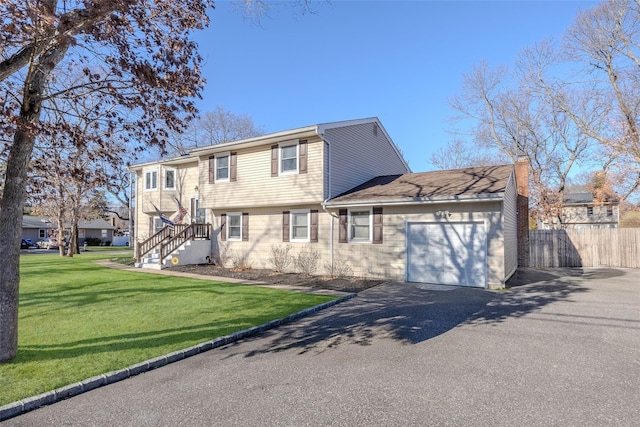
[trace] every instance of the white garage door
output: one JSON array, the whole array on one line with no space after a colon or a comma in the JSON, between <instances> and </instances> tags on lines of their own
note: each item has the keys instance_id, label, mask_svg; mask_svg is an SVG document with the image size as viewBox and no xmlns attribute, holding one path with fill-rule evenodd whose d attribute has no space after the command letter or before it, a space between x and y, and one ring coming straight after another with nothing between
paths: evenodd
<instances>
[{"instance_id":1,"label":"white garage door","mask_svg":"<svg viewBox=\"0 0 640 427\"><path fill-rule=\"evenodd\" d=\"M407 281L478 287L486 287L486 232L483 224L479 223L407 223Z\"/></svg>"}]
</instances>

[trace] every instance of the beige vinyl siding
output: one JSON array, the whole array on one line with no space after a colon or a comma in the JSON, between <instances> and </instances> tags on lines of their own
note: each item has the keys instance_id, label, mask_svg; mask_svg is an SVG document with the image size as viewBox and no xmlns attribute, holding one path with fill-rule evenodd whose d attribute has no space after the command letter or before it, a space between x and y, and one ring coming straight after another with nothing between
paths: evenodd
<instances>
[{"instance_id":1,"label":"beige vinyl siding","mask_svg":"<svg viewBox=\"0 0 640 427\"><path fill-rule=\"evenodd\" d=\"M185 208L189 209L189 205L191 197L197 197L198 193L197 189L199 184L198 173L198 164L195 160L194 162L186 165L181 165L178 167L162 167L162 185L159 200L159 204L155 202L163 212L177 212L178 208L175 198L177 198ZM175 189L171 190L164 189L165 169L175 170Z\"/></svg>"},{"instance_id":2,"label":"beige vinyl siding","mask_svg":"<svg viewBox=\"0 0 640 427\"><path fill-rule=\"evenodd\" d=\"M331 221L334 221L333 254L334 264L348 264L354 277L374 277L405 281L406 259L406 246L405 229L407 221L418 221L439 222L434 212L448 209L451 213L450 222L484 222L487 233L487 245L488 283L489 287L502 287L505 279L505 257L502 239L503 232L501 202L477 202L440 205L388 206L383 207L383 244L361 243L338 243L339 221L322 210L320 205L297 205L280 208L269 207L246 209L240 211L249 213L249 241L220 241L220 215L229 211L216 209L212 220L214 233L214 259L221 251L228 267L233 265L234 260L245 258L248 265L254 268L272 268L269 259L273 245L279 247L290 245L290 255L294 257L307 247L313 248L318 251L317 275L327 274L327 267L331 261L330 244ZM319 210L318 243L282 243L282 211L296 209L315 209ZM292 264L287 271L295 272L297 268Z\"/></svg>"},{"instance_id":3,"label":"beige vinyl siding","mask_svg":"<svg viewBox=\"0 0 640 427\"><path fill-rule=\"evenodd\" d=\"M352 269L354 276L378 277L404 281L406 272L406 222L410 221L441 222L434 213L439 210L449 210L451 214L448 222L484 222L487 234L488 287L500 287L505 278L504 273L505 269L502 239L501 202L475 202L473 203L441 204L432 204L404 206L383 206L383 243L378 245L366 243L338 243L337 219L334 232L334 259L348 263Z\"/></svg>"},{"instance_id":4,"label":"beige vinyl siding","mask_svg":"<svg viewBox=\"0 0 640 427\"><path fill-rule=\"evenodd\" d=\"M155 210L152 203L167 215L178 211L178 207L175 199L180 200L183 206L188 209L190 198L194 197L198 197L198 187L199 183L198 172L198 164L195 158L193 163L183 164L175 166L167 166L161 165L156 167L159 172L159 184L157 189L144 191L144 171L139 176L141 181L138 185L138 195L141 196L137 201L136 207L141 209L141 213L151 214L155 214ZM164 189L165 169L175 170L175 189Z\"/></svg>"},{"instance_id":5,"label":"beige vinyl siding","mask_svg":"<svg viewBox=\"0 0 640 427\"><path fill-rule=\"evenodd\" d=\"M515 175L512 174L506 186L503 204L503 230L504 250L505 280L509 278L516 270L518 266L518 253L517 230L517 193L515 181Z\"/></svg>"},{"instance_id":6,"label":"beige vinyl siding","mask_svg":"<svg viewBox=\"0 0 640 427\"><path fill-rule=\"evenodd\" d=\"M323 199L323 142L317 138L308 140L307 167L308 172L304 174L290 174L271 177L271 144L237 151L237 182L208 183L208 162L209 156L200 157L200 200L204 207L217 209L221 208L232 209L245 207L278 206L288 205L293 201L297 203L320 203Z\"/></svg>"},{"instance_id":7,"label":"beige vinyl siding","mask_svg":"<svg viewBox=\"0 0 640 427\"><path fill-rule=\"evenodd\" d=\"M136 189L135 212L135 218L134 222L135 226L135 231L134 235L137 242L143 241L149 237L149 232L150 216L145 213L144 206L149 205L148 201L151 199L157 199L159 194L159 190L145 191L144 188L144 179L146 170L143 171L139 170L136 173L136 181L135 185Z\"/></svg>"},{"instance_id":8,"label":"beige vinyl siding","mask_svg":"<svg viewBox=\"0 0 640 427\"><path fill-rule=\"evenodd\" d=\"M324 135L330 144L331 170L331 180L330 184L331 198L377 176L399 174L410 172L405 166L402 160L398 155L393 146L393 142L387 139L383 130L378 127L377 136L374 132L375 123L361 124L326 130Z\"/></svg>"},{"instance_id":9,"label":"beige vinyl siding","mask_svg":"<svg viewBox=\"0 0 640 427\"><path fill-rule=\"evenodd\" d=\"M588 215L588 205L583 205L581 206L567 206L562 209L563 222L566 228L597 228L600 226L607 228L612 225L615 226L619 220L619 210L618 206L604 205L601 206L591 205L593 213L592 215ZM608 216L608 209L612 209L612 215Z\"/></svg>"},{"instance_id":10,"label":"beige vinyl siding","mask_svg":"<svg viewBox=\"0 0 640 427\"><path fill-rule=\"evenodd\" d=\"M246 264L253 268L274 268L269 261L272 246L281 247L288 245L291 249L289 253L293 258L306 248L312 248L318 251L317 275L326 274L324 266L329 259L329 237L330 216L322 211L321 205L295 205L284 207L264 207L238 210L238 212L248 213L249 223L249 241L222 241L220 237L221 227L221 214L225 214L231 211L217 209L213 210L212 221L213 227L213 259L224 261L225 266L231 266L241 258L246 257ZM283 211L301 210L303 209L318 210L318 242L314 243L292 242L287 243L282 241L282 235ZM292 272L296 271L295 265L291 264L287 271Z\"/></svg>"},{"instance_id":11,"label":"beige vinyl siding","mask_svg":"<svg viewBox=\"0 0 640 427\"><path fill-rule=\"evenodd\" d=\"M142 241L149 237L153 219L157 215L152 203L156 205L163 213L171 218L177 213L178 207L175 198L181 201L182 205L189 211L190 198L197 197L198 175L198 168L197 159L192 163L166 167L175 171L175 190L164 190L164 165L157 165L136 172L136 194L135 213L136 241ZM146 170L158 169L158 188L154 190L144 190L144 181ZM190 217L186 216L185 220L190 222Z\"/></svg>"}]
</instances>

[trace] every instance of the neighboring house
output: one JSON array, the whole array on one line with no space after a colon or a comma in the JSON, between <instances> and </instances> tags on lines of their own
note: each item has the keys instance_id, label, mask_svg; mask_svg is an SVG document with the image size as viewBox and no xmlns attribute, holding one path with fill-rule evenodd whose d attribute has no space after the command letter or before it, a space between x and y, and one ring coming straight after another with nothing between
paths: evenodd
<instances>
[{"instance_id":1,"label":"neighboring house","mask_svg":"<svg viewBox=\"0 0 640 427\"><path fill-rule=\"evenodd\" d=\"M34 243L52 236L55 226L47 217L28 215L24 215L22 223L22 239L31 239Z\"/></svg>"},{"instance_id":2,"label":"neighboring house","mask_svg":"<svg viewBox=\"0 0 640 427\"><path fill-rule=\"evenodd\" d=\"M137 244L145 252L154 245L161 246L171 237L161 233L163 224L156 207L168 218L175 217L179 203L187 208L186 222L212 223L208 252L197 257L162 253L163 265L209 261L230 265L244 262L255 268L271 267L270 259L275 250L289 247L291 257L312 251L317 262L316 274L325 274L331 269L351 272L353 276L382 277L397 280L499 288L517 269L516 183L513 165L434 172L413 173L377 118L372 118L310 126L244 140L195 149L185 156L131 167L137 175L136 212L137 236L158 234L152 240Z\"/></svg>"},{"instance_id":3,"label":"neighboring house","mask_svg":"<svg viewBox=\"0 0 640 427\"><path fill-rule=\"evenodd\" d=\"M116 228L103 219L94 219L92 220L80 220L78 223L79 244L82 245L87 238L99 238L102 244L109 245L113 242L114 236L114 232ZM64 235L68 235L67 230Z\"/></svg>"},{"instance_id":4,"label":"neighboring house","mask_svg":"<svg viewBox=\"0 0 640 427\"><path fill-rule=\"evenodd\" d=\"M612 199L608 199L603 202L597 203L594 199L593 194L587 192L583 193L566 194L563 200L563 204L561 218L563 229L600 228L617 228L619 223L619 201Z\"/></svg>"},{"instance_id":5,"label":"neighboring house","mask_svg":"<svg viewBox=\"0 0 640 427\"><path fill-rule=\"evenodd\" d=\"M128 215L125 211L123 216L123 214L118 215L112 212L107 215L107 221L114 229L114 236L124 236L129 234L129 220L127 219Z\"/></svg>"},{"instance_id":6,"label":"neighboring house","mask_svg":"<svg viewBox=\"0 0 640 427\"><path fill-rule=\"evenodd\" d=\"M22 238L31 239L34 243L51 237L55 238L56 228L56 222L47 217L39 216L23 215ZM101 219L96 219L92 220L80 220L78 224L79 243L82 245L86 238L99 238L103 244L112 243L115 228L106 221ZM69 230L65 228L65 237L69 237Z\"/></svg>"},{"instance_id":7,"label":"neighboring house","mask_svg":"<svg viewBox=\"0 0 640 427\"><path fill-rule=\"evenodd\" d=\"M615 199L608 199L603 202L595 202L593 193L585 192L565 194L560 216L549 221L541 221L537 224L539 229L574 229L597 228L617 228L619 224L619 202Z\"/></svg>"}]
</instances>

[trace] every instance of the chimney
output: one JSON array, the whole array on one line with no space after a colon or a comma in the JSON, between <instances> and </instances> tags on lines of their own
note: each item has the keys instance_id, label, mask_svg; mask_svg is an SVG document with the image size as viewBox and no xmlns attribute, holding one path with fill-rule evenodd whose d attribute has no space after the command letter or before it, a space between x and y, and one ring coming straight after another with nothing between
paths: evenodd
<instances>
[{"instance_id":1,"label":"chimney","mask_svg":"<svg viewBox=\"0 0 640 427\"><path fill-rule=\"evenodd\" d=\"M518 160L515 164L515 172L517 191L516 213L517 217L518 267L527 267L529 264L529 210L528 206L529 200L529 164L527 156L519 156Z\"/></svg>"}]
</instances>

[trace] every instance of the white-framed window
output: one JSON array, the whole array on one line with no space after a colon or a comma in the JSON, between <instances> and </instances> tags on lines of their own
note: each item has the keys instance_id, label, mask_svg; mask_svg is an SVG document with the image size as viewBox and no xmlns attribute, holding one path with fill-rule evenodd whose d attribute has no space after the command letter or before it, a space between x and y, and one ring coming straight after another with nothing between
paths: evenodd
<instances>
[{"instance_id":1,"label":"white-framed window","mask_svg":"<svg viewBox=\"0 0 640 427\"><path fill-rule=\"evenodd\" d=\"M242 213L227 213L227 220L226 224L227 240L234 241L242 241Z\"/></svg>"},{"instance_id":2,"label":"white-framed window","mask_svg":"<svg viewBox=\"0 0 640 427\"><path fill-rule=\"evenodd\" d=\"M102 239L106 239L108 237L108 233L107 229L101 229L101 237Z\"/></svg>"},{"instance_id":3,"label":"white-framed window","mask_svg":"<svg viewBox=\"0 0 640 427\"><path fill-rule=\"evenodd\" d=\"M588 208L587 206L587 216L593 216L594 214L594 208L589 206Z\"/></svg>"},{"instance_id":4,"label":"white-framed window","mask_svg":"<svg viewBox=\"0 0 640 427\"><path fill-rule=\"evenodd\" d=\"M298 172L298 146L297 142L292 144L282 145L279 148L279 170L280 174L292 174Z\"/></svg>"},{"instance_id":5,"label":"white-framed window","mask_svg":"<svg viewBox=\"0 0 640 427\"><path fill-rule=\"evenodd\" d=\"M82 228L78 230L78 237L81 238L85 238L85 229Z\"/></svg>"},{"instance_id":6,"label":"white-framed window","mask_svg":"<svg viewBox=\"0 0 640 427\"><path fill-rule=\"evenodd\" d=\"M370 210L354 210L349 212L349 240L353 242L370 242L372 239L372 216Z\"/></svg>"},{"instance_id":7,"label":"white-framed window","mask_svg":"<svg viewBox=\"0 0 640 427\"><path fill-rule=\"evenodd\" d=\"M158 181L158 172L156 171L149 171L145 172L145 190L153 190L157 189Z\"/></svg>"},{"instance_id":8,"label":"white-framed window","mask_svg":"<svg viewBox=\"0 0 640 427\"><path fill-rule=\"evenodd\" d=\"M219 155L216 155L215 160L215 178L216 182L225 182L230 180L230 158L229 153L224 153Z\"/></svg>"},{"instance_id":9,"label":"white-framed window","mask_svg":"<svg viewBox=\"0 0 640 427\"><path fill-rule=\"evenodd\" d=\"M164 180L164 189L170 190L174 190L176 187L176 171L173 169L165 169L164 172L165 173Z\"/></svg>"},{"instance_id":10,"label":"white-framed window","mask_svg":"<svg viewBox=\"0 0 640 427\"><path fill-rule=\"evenodd\" d=\"M45 229L39 229L38 236L41 239L47 238L47 230Z\"/></svg>"},{"instance_id":11,"label":"white-framed window","mask_svg":"<svg viewBox=\"0 0 640 427\"><path fill-rule=\"evenodd\" d=\"M293 242L310 242L310 210L293 210L290 214L290 240Z\"/></svg>"}]
</instances>

